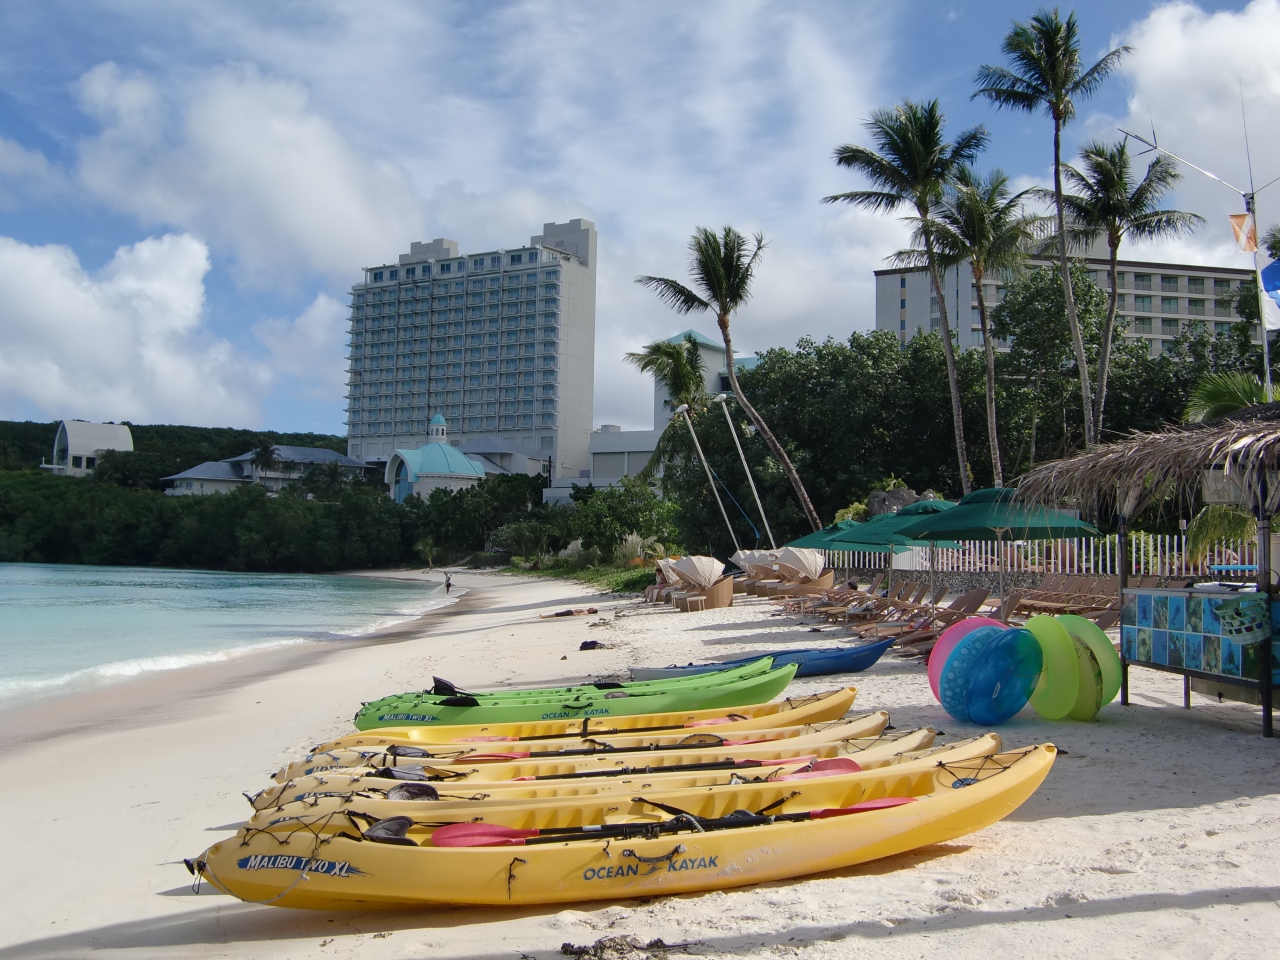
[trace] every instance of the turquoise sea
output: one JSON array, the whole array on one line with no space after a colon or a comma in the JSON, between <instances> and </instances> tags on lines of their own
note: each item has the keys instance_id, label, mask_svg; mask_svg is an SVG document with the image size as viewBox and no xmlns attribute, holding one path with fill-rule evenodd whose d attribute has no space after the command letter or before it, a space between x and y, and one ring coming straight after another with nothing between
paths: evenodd
<instances>
[{"instance_id":1,"label":"turquoise sea","mask_svg":"<svg viewBox=\"0 0 1280 960\"><path fill-rule=\"evenodd\" d=\"M448 604L441 584L340 576L234 573L138 568L0 563L0 704L29 696L63 692L111 683L151 671L161 671L229 659L274 647L315 642L344 642Z\"/></svg>"}]
</instances>

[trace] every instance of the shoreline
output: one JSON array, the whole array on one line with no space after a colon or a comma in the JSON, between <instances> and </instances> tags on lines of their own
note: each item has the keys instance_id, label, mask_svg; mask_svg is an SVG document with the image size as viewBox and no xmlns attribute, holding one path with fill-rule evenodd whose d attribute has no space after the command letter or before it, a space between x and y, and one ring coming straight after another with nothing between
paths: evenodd
<instances>
[{"instance_id":1,"label":"shoreline","mask_svg":"<svg viewBox=\"0 0 1280 960\"><path fill-rule=\"evenodd\" d=\"M481 592L463 589L451 595L451 602L366 633L330 640L309 640L250 649L227 659L144 672L102 684L20 696L0 705L0 728L9 740L39 745L77 734L177 720L199 702L243 685L319 663L338 653L363 647L405 642L430 635L439 616L462 612L481 602ZM362 575L381 580L440 582L424 576L381 577L373 573L357 574L343 571L336 576Z\"/></svg>"}]
</instances>

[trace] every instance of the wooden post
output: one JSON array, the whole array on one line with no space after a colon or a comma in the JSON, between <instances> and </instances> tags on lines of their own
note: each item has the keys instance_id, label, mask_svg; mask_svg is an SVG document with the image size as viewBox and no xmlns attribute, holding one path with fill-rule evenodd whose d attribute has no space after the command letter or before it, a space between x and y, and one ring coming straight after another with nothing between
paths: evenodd
<instances>
[{"instance_id":1,"label":"wooden post","mask_svg":"<svg viewBox=\"0 0 1280 960\"><path fill-rule=\"evenodd\" d=\"M1257 527L1257 589L1267 602L1267 616L1270 621L1271 583L1270 516L1267 509L1268 491L1267 473L1264 465L1259 481L1256 507ZM1272 638L1269 632L1260 645L1260 694L1261 698L1263 735L1268 738L1273 736L1272 649Z\"/></svg>"},{"instance_id":2,"label":"wooden post","mask_svg":"<svg viewBox=\"0 0 1280 960\"><path fill-rule=\"evenodd\" d=\"M1117 598L1123 612L1124 599L1123 595L1128 583L1128 546L1127 517L1120 513L1117 517L1117 554L1118 575ZM1122 624L1121 661L1122 665L1121 704L1127 706L1129 702L1128 675L1128 662L1124 656L1123 628Z\"/></svg>"}]
</instances>

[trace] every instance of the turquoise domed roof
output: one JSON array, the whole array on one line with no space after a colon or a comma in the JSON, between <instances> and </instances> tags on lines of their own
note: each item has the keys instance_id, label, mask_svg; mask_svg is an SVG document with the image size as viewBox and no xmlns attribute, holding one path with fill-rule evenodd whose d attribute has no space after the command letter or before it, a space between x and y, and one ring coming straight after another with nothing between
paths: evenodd
<instances>
[{"instance_id":1,"label":"turquoise domed roof","mask_svg":"<svg viewBox=\"0 0 1280 960\"><path fill-rule=\"evenodd\" d=\"M484 469L479 463L471 460L447 442L436 441L430 442L415 450L407 450L399 449L395 451L404 462L410 473L409 482L416 482L420 476L426 475L447 476L462 476L483 478L485 474Z\"/></svg>"}]
</instances>

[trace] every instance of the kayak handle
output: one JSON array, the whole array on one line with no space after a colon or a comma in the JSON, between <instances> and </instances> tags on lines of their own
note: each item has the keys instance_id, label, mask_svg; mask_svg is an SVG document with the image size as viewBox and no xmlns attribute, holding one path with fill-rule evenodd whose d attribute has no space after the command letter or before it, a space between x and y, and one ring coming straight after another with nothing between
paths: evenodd
<instances>
[{"instance_id":1,"label":"kayak handle","mask_svg":"<svg viewBox=\"0 0 1280 960\"><path fill-rule=\"evenodd\" d=\"M621 854L622 857L631 857L642 863L649 864L654 864L671 861L676 856L686 851L685 845L681 844L677 844L674 848L665 855L654 857L645 856L638 854L631 848L624 849Z\"/></svg>"}]
</instances>

